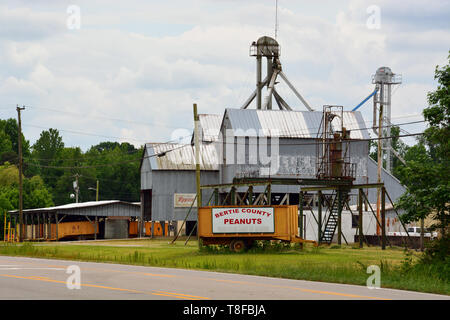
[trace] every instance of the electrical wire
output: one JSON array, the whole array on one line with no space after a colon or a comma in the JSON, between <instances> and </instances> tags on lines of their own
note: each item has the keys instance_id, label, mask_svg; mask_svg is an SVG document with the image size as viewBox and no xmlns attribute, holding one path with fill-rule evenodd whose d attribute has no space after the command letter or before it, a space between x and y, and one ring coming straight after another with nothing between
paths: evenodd
<instances>
[{"instance_id":1,"label":"electrical wire","mask_svg":"<svg viewBox=\"0 0 450 320\"><path fill-rule=\"evenodd\" d=\"M136 161L141 161L146 158L159 157L164 155L168 152L171 152L188 146L190 145L181 145L181 146L161 152L161 153L145 156L138 159L132 159L124 161L113 163L95 165L81 166L49 166L31 163L32 162L23 162L32 166L44 168L63 169L79 169L92 168L113 166L122 164L129 163ZM414 133L412 134L395 136L376 138L365 139L351 140L344 140L345 142L358 141L358 142L363 141L368 141L382 139L387 139L403 137L408 136L414 136L423 135L423 133ZM288 145L311 145L332 144L336 142L331 141L329 142L325 142L303 143L294 143Z\"/></svg>"},{"instance_id":2,"label":"electrical wire","mask_svg":"<svg viewBox=\"0 0 450 320\"><path fill-rule=\"evenodd\" d=\"M129 120L110 117L100 116L90 115L89 118L94 118L106 120L124 122L149 126L153 126L169 128L174 128L176 129L180 127L171 126L163 123L146 122L133 120ZM72 112L64 111L60 109L56 109L47 107L33 106L29 105L25 105L25 107L33 108L37 109L50 111L52 112L69 114L73 116L75 116L86 119L86 115L84 115L77 113Z\"/></svg>"}]
</instances>

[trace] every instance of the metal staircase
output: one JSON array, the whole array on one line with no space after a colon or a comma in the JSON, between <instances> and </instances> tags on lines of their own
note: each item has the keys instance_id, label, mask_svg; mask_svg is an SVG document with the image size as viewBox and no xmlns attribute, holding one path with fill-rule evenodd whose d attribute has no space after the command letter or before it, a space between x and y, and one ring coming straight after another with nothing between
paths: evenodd
<instances>
[{"instance_id":1,"label":"metal staircase","mask_svg":"<svg viewBox=\"0 0 450 320\"><path fill-rule=\"evenodd\" d=\"M321 237L320 242L329 244L332 242L338 223L338 213L340 207L342 212L342 210L346 201L347 196L350 191L349 189L342 189L341 194L340 200L337 191L334 195L331 206L329 206L330 210L327 221L324 227L324 229L321 233Z\"/></svg>"}]
</instances>

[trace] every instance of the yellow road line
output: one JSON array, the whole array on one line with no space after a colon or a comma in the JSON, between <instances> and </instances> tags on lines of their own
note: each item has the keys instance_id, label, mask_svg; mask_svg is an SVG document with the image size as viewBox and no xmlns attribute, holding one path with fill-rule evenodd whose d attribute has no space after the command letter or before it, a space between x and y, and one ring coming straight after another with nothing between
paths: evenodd
<instances>
[{"instance_id":1,"label":"yellow road line","mask_svg":"<svg viewBox=\"0 0 450 320\"><path fill-rule=\"evenodd\" d=\"M279 288L283 288L297 290L305 292L315 293L329 295L343 296L347 297L358 298L368 299L383 300L390 300L392 299L381 298L377 297L365 296L354 294L341 293L337 292L308 289L290 286L277 285L257 283L245 281L228 280L224 279L206 278L200 278L206 280L210 280L220 282L225 282L235 284L242 284L255 286L259 286Z\"/></svg>"},{"instance_id":2,"label":"yellow road line","mask_svg":"<svg viewBox=\"0 0 450 320\"><path fill-rule=\"evenodd\" d=\"M171 294L175 295L184 296L196 298L203 299L211 299L207 297L205 297L192 295L184 294L176 293L161 291L157 291L165 294Z\"/></svg>"},{"instance_id":3,"label":"yellow road line","mask_svg":"<svg viewBox=\"0 0 450 320\"><path fill-rule=\"evenodd\" d=\"M199 300L197 299L190 298L177 296L173 295L165 294L155 293L151 293L154 295L165 296L175 298L177 298L189 300Z\"/></svg>"},{"instance_id":4,"label":"yellow road line","mask_svg":"<svg viewBox=\"0 0 450 320\"><path fill-rule=\"evenodd\" d=\"M144 273L138 272L134 272L122 271L125 272L130 273L141 274L149 276L159 277L163 277L172 278L177 276L174 275L170 275L160 274Z\"/></svg>"},{"instance_id":5,"label":"yellow road line","mask_svg":"<svg viewBox=\"0 0 450 320\"><path fill-rule=\"evenodd\" d=\"M214 281L221 282L250 285L272 287L291 289L306 292L321 294L339 296L354 298L370 299L381 300L391 300L391 299L353 294L341 293L337 292L308 289L290 286L274 285L257 283L245 281L230 280L224 279L205 278L201 278L201 279ZM112 272L147 275L147 276L162 277L170 278L177 277L176 275L155 274L151 273L139 272L133 271L117 270L100 268L86 267L82 267L82 269L87 269L100 270ZM67 266L45 265L51 267L65 267ZM84 286L92 286L94 285L82 284ZM202 299L210 299L203 297L196 297ZM26 263L32 263L27 261ZM163 292L162 290L158 292ZM157 295L162 295L161 293Z\"/></svg>"},{"instance_id":6,"label":"yellow road line","mask_svg":"<svg viewBox=\"0 0 450 320\"><path fill-rule=\"evenodd\" d=\"M195 298L196 296L174 293L165 292L161 291L149 292L142 291L130 289L120 288L105 286L89 284L84 283L79 285L86 287L90 287L104 289L118 291L130 292L151 295L165 296L174 298L190 300L196 300ZM21 279L34 280L48 282L59 283L66 284L66 281L55 280L44 277L30 276L31 277L4 274L0 274L0 276ZM205 297L200 297L198 298L209 299Z\"/></svg>"}]
</instances>

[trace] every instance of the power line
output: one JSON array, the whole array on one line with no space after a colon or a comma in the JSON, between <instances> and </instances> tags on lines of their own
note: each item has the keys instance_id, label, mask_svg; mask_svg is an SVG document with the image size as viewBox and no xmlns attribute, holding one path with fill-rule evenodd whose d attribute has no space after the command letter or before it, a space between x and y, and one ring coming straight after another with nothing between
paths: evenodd
<instances>
[{"instance_id":1,"label":"power line","mask_svg":"<svg viewBox=\"0 0 450 320\"><path fill-rule=\"evenodd\" d=\"M145 142L145 140L135 139L136 138L122 137L110 136L97 134L84 132L77 131L73 130L63 129L56 129L63 132L67 132L77 134L84 135L93 136L111 139L128 140L133 140L139 142ZM46 127L30 124L24 124L24 126L30 127L34 127L44 129L50 129L52 128Z\"/></svg>"},{"instance_id":2,"label":"power line","mask_svg":"<svg viewBox=\"0 0 450 320\"><path fill-rule=\"evenodd\" d=\"M176 129L180 127L171 126L163 123L146 122L131 120L122 119L110 117L100 116L90 115L89 118L94 118L106 120L124 122L149 126L153 126L169 128L174 128ZM77 113L65 111L60 110L62 109L56 109L47 107L29 106L25 106L28 107L34 108L38 109L45 110L57 113L63 113L68 114L86 119L86 117L88 116Z\"/></svg>"},{"instance_id":3,"label":"power line","mask_svg":"<svg viewBox=\"0 0 450 320\"><path fill-rule=\"evenodd\" d=\"M45 168L64 169L80 169L101 167L105 167L118 165L122 164L129 163L136 161L140 161L143 159L155 157L164 155L168 152L171 152L183 148L190 145L182 145L176 148L167 150L163 152L156 154L149 155L138 159L133 159L125 161L114 163L96 165L82 166L49 166L34 164L27 162L28 165ZM369 141L383 139L399 138L402 137L423 135L423 133L415 133L411 134L376 138L362 139L353 140L344 140L344 142L356 142ZM329 142L323 142L301 143L293 143L288 145L298 145L296 146L305 145L313 145L332 144L336 142L331 141ZM256 145L258 144L251 144Z\"/></svg>"},{"instance_id":4,"label":"power line","mask_svg":"<svg viewBox=\"0 0 450 320\"><path fill-rule=\"evenodd\" d=\"M63 161L76 161L85 162L85 159L92 159L97 158L106 157L111 155L111 153L104 153L106 154L92 155L87 155L83 154L78 158L36 158L32 157L28 158L23 158L29 160L48 161L58 160ZM187 135L189 136L186 136L171 140L161 143L163 144L174 143L178 140L183 139L189 137L191 137L191 135ZM141 148L136 150L128 151L124 153L120 153L120 155L130 155L138 152L142 152Z\"/></svg>"}]
</instances>

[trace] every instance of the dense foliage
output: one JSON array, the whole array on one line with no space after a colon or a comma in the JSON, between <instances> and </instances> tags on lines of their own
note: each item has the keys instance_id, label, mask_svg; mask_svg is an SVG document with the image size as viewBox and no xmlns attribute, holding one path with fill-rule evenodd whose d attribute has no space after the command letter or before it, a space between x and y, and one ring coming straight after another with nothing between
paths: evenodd
<instances>
[{"instance_id":1,"label":"dense foliage","mask_svg":"<svg viewBox=\"0 0 450 320\"><path fill-rule=\"evenodd\" d=\"M449 223L450 195L450 79L450 63L442 68L436 67L435 78L438 82L438 86L436 90L428 94L428 102L430 106L424 109L423 114L428 126L417 145L408 150L408 164L400 170L401 179L408 191L399 199L399 204L406 212L403 216L404 222L413 221L432 216L436 222L433 227L439 229L444 236Z\"/></svg>"},{"instance_id":2,"label":"dense foliage","mask_svg":"<svg viewBox=\"0 0 450 320\"><path fill-rule=\"evenodd\" d=\"M137 149L129 143L103 142L84 152L79 148L65 147L63 139L58 130L54 129L42 131L38 140L32 145L22 136L24 171L23 188L24 192L23 201L24 209L66 204L75 201L70 195L75 193L73 185L75 175L79 175L79 202L96 200L97 179L99 183L99 200L108 200L139 201L140 193L139 167L142 149ZM0 120L0 227L3 231L4 212L18 208L18 185L19 181L18 166L18 128L16 119Z\"/></svg>"}]
</instances>

